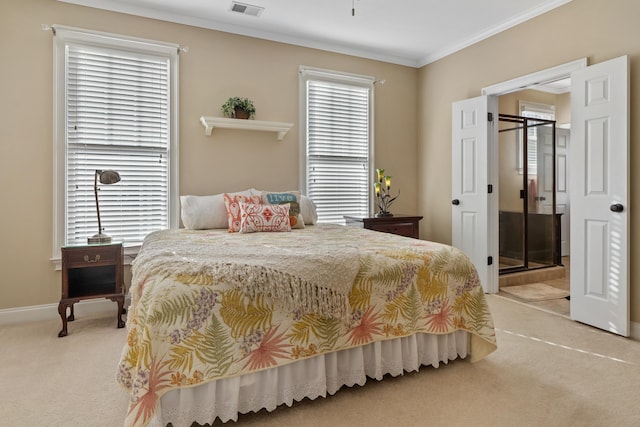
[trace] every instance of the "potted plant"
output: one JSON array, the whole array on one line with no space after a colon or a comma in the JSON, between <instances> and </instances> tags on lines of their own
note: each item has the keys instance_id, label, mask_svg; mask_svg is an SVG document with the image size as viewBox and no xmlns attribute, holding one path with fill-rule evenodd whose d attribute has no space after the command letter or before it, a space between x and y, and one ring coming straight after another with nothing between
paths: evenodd
<instances>
[{"instance_id":1,"label":"potted plant","mask_svg":"<svg viewBox=\"0 0 640 427\"><path fill-rule=\"evenodd\" d=\"M253 118L255 114L255 108L252 101L248 98L234 97L230 97L221 107L221 111L225 116L230 117L241 119L246 119Z\"/></svg>"}]
</instances>

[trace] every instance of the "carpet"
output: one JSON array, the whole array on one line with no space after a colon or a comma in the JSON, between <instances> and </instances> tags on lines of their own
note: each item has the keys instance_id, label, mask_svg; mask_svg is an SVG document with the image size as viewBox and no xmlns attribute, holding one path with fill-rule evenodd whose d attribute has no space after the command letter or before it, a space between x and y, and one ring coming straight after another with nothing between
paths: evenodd
<instances>
[{"instance_id":1,"label":"carpet","mask_svg":"<svg viewBox=\"0 0 640 427\"><path fill-rule=\"evenodd\" d=\"M428 367L397 377L386 376L383 381L369 380L364 386L344 387L336 394L314 400L305 399L288 407L284 405L270 413L265 410L241 415L237 423L213 422L214 427L274 427L289 426L312 427L357 427L361 426L444 427L636 427L640 426L638 386L640 382L640 342L617 336L495 295L486 295L495 322L498 350L476 364L457 359L437 368ZM89 316L83 315L78 304L75 321L69 325L69 336L59 339L60 318L0 327L0 406L2 426L99 427L122 427L127 409L127 394L115 381L117 365L126 337L126 329L116 329L115 317L111 311Z\"/></svg>"},{"instance_id":2,"label":"carpet","mask_svg":"<svg viewBox=\"0 0 640 427\"><path fill-rule=\"evenodd\" d=\"M512 286L506 286L501 288L500 291L506 293L524 300L533 302L538 301L542 301L554 299L560 299L569 296L569 291L564 290L542 283L535 283L531 284Z\"/></svg>"}]
</instances>

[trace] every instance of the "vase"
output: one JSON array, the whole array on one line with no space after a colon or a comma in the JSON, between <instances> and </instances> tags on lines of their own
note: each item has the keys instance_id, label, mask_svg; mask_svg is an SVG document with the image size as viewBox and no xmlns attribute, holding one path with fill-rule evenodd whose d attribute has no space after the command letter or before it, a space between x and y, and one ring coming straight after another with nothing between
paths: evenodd
<instances>
[{"instance_id":1,"label":"vase","mask_svg":"<svg viewBox=\"0 0 640 427\"><path fill-rule=\"evenodd\" d=\"M236 107L234 117L238 119L248 119L249 117L249 113L243 109L239 107Z\"/></svg>"}]
</instances>

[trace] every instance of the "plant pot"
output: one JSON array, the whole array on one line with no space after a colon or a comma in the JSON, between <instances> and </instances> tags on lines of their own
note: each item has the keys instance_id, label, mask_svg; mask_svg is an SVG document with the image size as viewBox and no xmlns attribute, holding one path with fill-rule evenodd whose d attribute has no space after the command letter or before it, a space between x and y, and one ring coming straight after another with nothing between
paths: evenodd
<instances>
[{"instance_id":1,"label":"plant pot","mask_svg":"<svg viewBox=\"0 0 640 427\"><path fill-rule=\"evenodd\" d=\"M242 109L238 107L236 107L234 117L238 119L248 119L249 117L249 113Z\"/></svg>"}]
</instances>

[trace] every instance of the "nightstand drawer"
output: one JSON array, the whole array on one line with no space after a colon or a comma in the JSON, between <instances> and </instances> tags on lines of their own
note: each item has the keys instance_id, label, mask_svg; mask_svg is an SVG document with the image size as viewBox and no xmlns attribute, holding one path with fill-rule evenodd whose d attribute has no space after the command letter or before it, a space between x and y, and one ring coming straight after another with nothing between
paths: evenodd
<instances>
[{"instance_id":1,"label":"nightstand drawer","mask_svg":"<svg viewBox=\"0 0 640 427\"><path fill-rule=\"evenodd\" d=\"M72 268L93 267L101 265L111 265L116 263L117 259L120 254L120 250L118 246L109 246L105 247L66 248L62 248L62 254L63 262L66 262L68 268Z\"/></svg>"},{"instance_id":2,"label":"nightstand drawer","mask_svg":"<svg viewBox=\"0 0 640 427\"><path fill-rule=\"evenodd\" d=\"M390 233L407 237L413 237L417 235L415 223L395 223L393 224L371 224L369 229L382 232Z\"/></svg>"},{"instance_id":3,"label":"nightstand drawer","mask_svg":"<svg viewBox=\"0 0 640 427\"><path fill-rule=\"evenodd\" d=\"M344 215L346 225L351 226L357 226L376 231L394 234L407 237L419 239L419 222L423 217L421 216L401 215L378 217L374 216L368 217L363 217Z\"/></svg>"}]
</instances>

